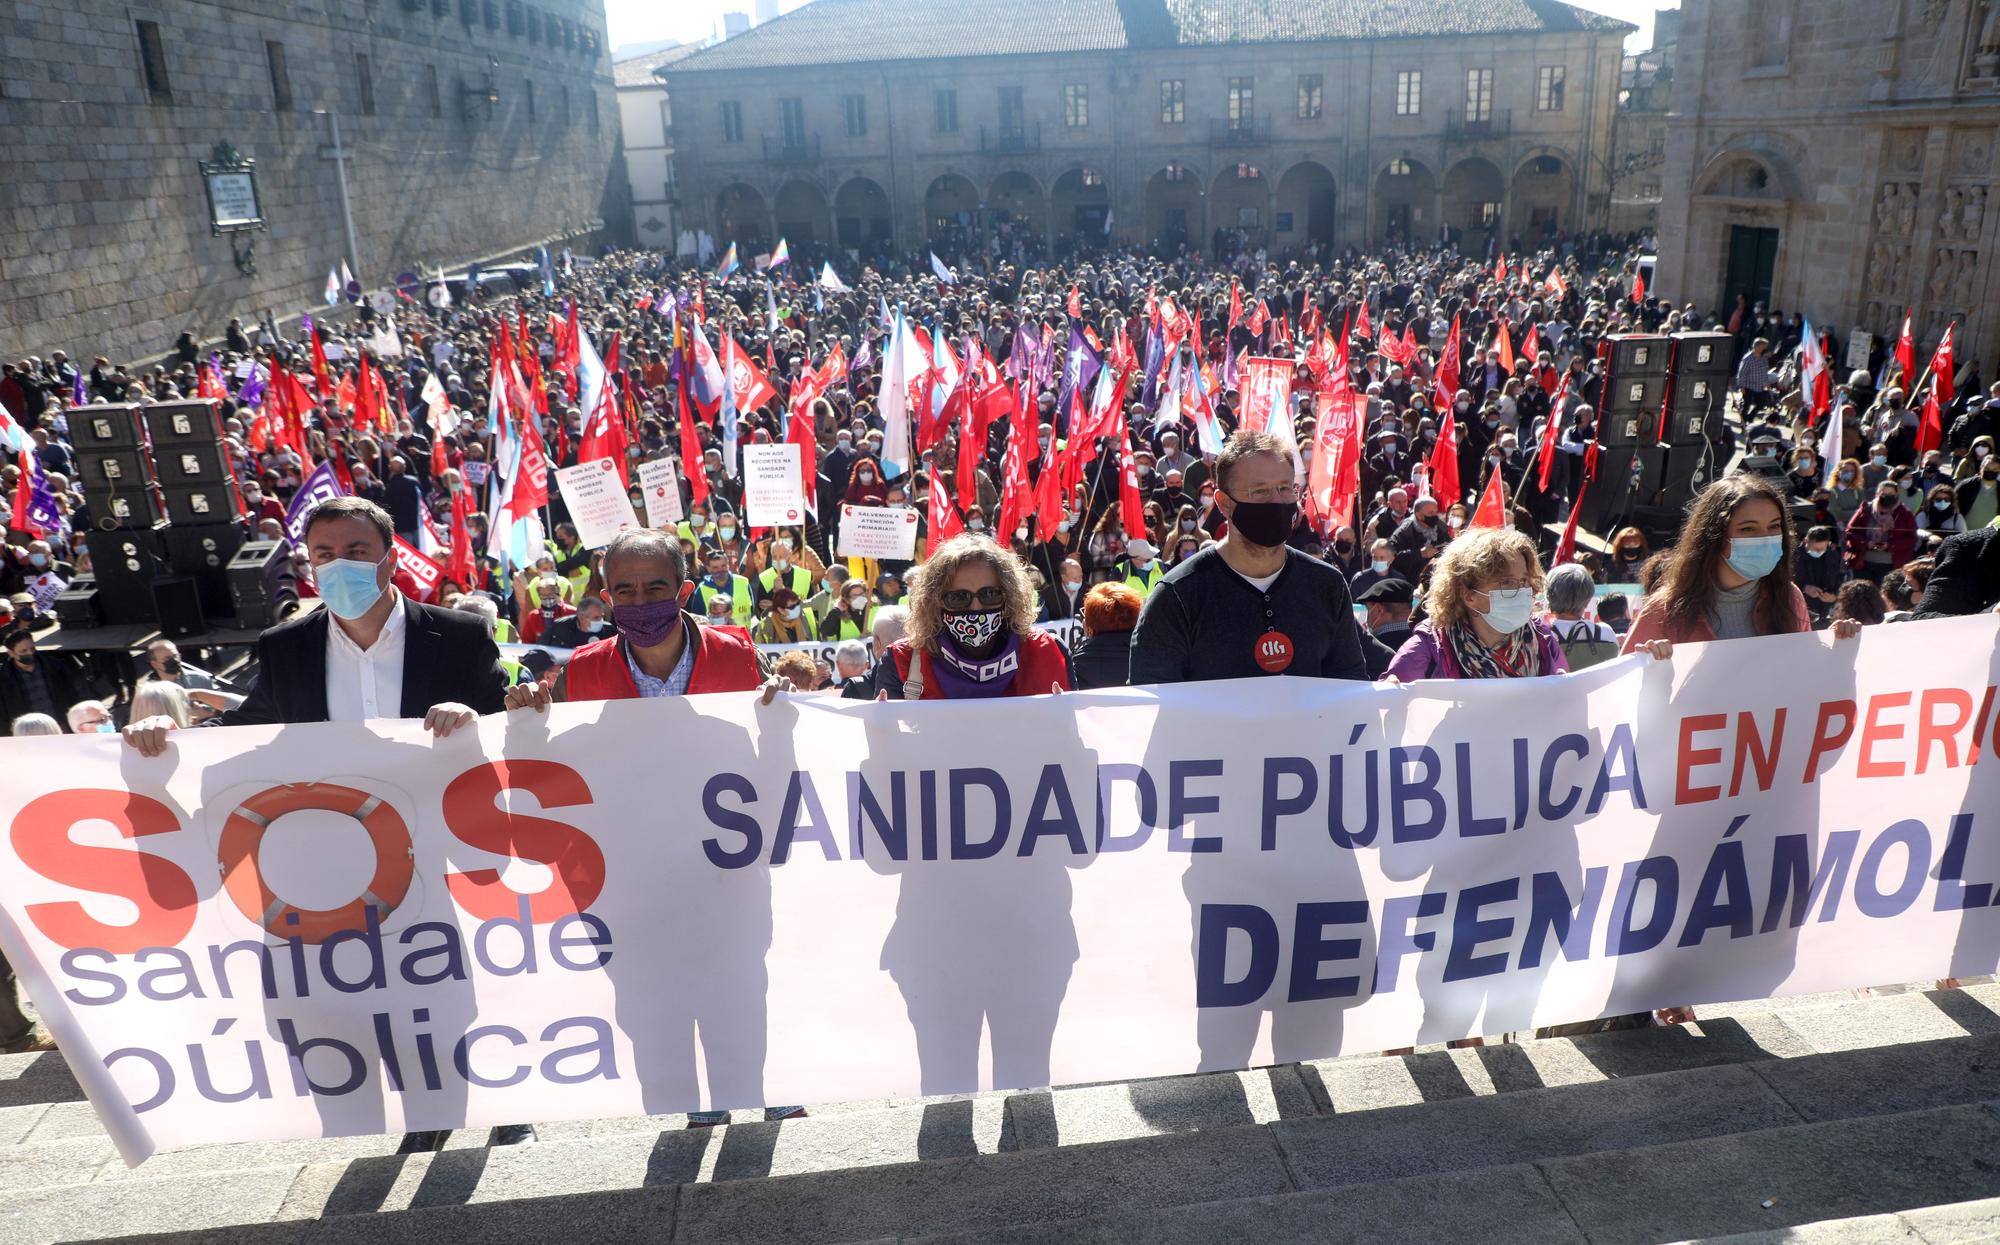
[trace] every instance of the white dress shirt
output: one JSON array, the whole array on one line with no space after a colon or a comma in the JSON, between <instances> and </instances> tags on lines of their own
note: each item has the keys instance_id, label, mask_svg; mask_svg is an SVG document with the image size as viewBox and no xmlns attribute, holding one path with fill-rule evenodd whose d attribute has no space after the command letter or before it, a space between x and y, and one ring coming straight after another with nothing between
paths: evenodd
<instances>
[{"instance_id":1,"label":"white dress shirt","mask_svg":"<svg viewBox=\"0 0 2000 1245\"><path fill-rule=\"evenodd\" d=\"M329 616L326 669L328 721L358 721L400 717L406 634L405 606L399 592L392 586L388 591L393 603L386 623L374 643L364 651L341 629L338 620Z\"/></svg>"}]
</instances>

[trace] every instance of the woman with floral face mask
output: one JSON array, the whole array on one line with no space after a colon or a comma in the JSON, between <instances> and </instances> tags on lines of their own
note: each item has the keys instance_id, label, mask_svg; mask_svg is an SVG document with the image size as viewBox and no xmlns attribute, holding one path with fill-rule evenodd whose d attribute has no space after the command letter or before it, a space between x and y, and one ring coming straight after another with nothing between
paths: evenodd
<instances>
[{"instance_id":1,"label":"woman with floral face mask","mask_svg":"<svg viewBox=\"0 0 2000 1245\"><path fill-rule=\"evenodd\" d=\"M913 575L914 583L905 603L909 607L908 635L888 648L896 677L888 680L891 699L971 699L1042 694L1071 689L1066 657L1051 634L1034 628L1034 594L1026 566L987 537L965 533L942 544Z\"/></svg>"}]
</instances>

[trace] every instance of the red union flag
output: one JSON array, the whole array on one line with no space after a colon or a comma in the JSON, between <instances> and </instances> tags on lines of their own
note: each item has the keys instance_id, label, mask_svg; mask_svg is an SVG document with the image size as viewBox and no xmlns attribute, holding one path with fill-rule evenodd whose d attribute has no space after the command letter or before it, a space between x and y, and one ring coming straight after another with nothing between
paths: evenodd
<instances>
[{"instance_id":1,"label":"red union flag","mask_svg":"<svg viewBox=\"0 0 2000 1245\"><path fill-rule=\"evenodd\" d=\"M1241 427L1254 430L1269 430L1273 418L1288 419L1294 364L1292 360L1279 358L1251 357L1246 360L1242 390L1242 406Z\"/></svg>"},{"instance_id":2,"label":"red union flag","mask_svg":"<svg viewBox=\"0 0 2000 1245\"><path fill-rule=\"evenodd\" d=\"M732 339L728 342L731 348L724 351L727 370L727 381L733 393L735 410L745 417L778 395L764 374Z\"/></svg>"},{"instance_id":3,"label":"red union flag","mask_svg":"<svg viewBox=\"0 0 2000 1245\"><path fill-rule=\"evenodd\" d=\"M1324 536L1340 523L1350 522L1359 488L1361 434L1367 406L1367 396L1355 394L1348 385L1336 385L1319 392L1315 398L1315 452L1309 473L1307 502L1310 514Z\"/></svg>"}]
</instances>

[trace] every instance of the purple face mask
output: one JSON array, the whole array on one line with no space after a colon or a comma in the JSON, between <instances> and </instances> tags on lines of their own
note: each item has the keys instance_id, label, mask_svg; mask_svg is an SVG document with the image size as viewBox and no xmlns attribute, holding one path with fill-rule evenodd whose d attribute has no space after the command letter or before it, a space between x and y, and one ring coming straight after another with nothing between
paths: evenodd
<instances>
[{"instance_id":1,"label":"purple face mask","mask_svg":"<svg viewBox=\"0 0 2000 1245\"><path fill-rule=\"evenodd\" d=\"M663 643L679 624L681 607L677 597L633 605L614 605L612 611L613 620L620 632L637 648L651 648Z\"/></svg>"}]
</instances>

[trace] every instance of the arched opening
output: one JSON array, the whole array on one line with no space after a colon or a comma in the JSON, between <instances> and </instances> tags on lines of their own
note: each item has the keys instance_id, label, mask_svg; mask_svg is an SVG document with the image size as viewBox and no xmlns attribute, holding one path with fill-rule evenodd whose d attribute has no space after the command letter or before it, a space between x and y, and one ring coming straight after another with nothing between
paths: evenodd
<instances>
[{"instance_id":1,"label":"arched opening","mask_svg":"<svg viewBox=\"0 0 2000 1245\"><path fill-rule=\"evenodd\" d=\"M1252 249L1269 244L1271 220L1267 219L1270 197L1270 183L1264 170L1256 165L1245 162L1225 166L1214 179L1210 193L1211 228L1241 232L1243 247Z\"/></svg>"},{"instance_id":2,"label":"arched opening","mask_svg":"<svg viewBox=\"0 0 2000 1245\"><path fill-rule=\"evenodd\" d=\"M1523 247L1532 250L1548 244L1573 225L1574 177L1569 163L1559 155L1547 152L1530 157L1519 166L1514 175L1508 221L1510 233L1519 238Z\"/></svg>"},{"instance_id":3,"label":"arched opening","mask_svg":"<svg viewBox=\"0 0 2000 1245\"><path fill-rule=\"evenodd\" d=\"M1389 162L1377 177L1375 191L1375 219L1382 240L1392 245L1407 244L1435 233L1437 224L1434 217L1438 186L1434 173L1420 161L1399 157Z\"/></svg>"},{"instance_id":4,"label":"arched opening","mask_svg":"<svg viewBox=\"0 0 2000 1245\"><path fill-rule=\"evenodd\" d=\"M1146 183L1143 211L1146 239L1159 253L1173 255L1185 247L1200 249L1206 229L1204 180L1199 172L1175 162L1153 173Z\"/></svg>"},{"instance_id":5,"label":"arched opening","mask_svg":"<svg viewBox=\"0 0 2000 1245\"><path fill-rule=\"evenodd\" d=\"M955 173L945 173L933 180L925 193L925 226L929 248L948 260L956 261L967 252L973 239L980 200L976 188L967 178Z\"/></svg>"},{"instance_id":6,"label":"arched opening","mask_svg":"<svg viewBox=\"0 0 2000 1245\"><path fill-rule=\"evenodd\" d=\"M842 184L836 192L834 207L836 237L841 246L857 253L889 245L893 241L889 198L879 183L867 177L856 177Z\"/></svg>"},{"instance_id":7,"label":"arched opening","mask_svg":"<svg viewBox=\"0 0 2000 1245\"><path fill-rule=\"evenodd\" d=\"M988 197L988 222L1004 249L1011 254L1016 239L1032 247L1043 239L1046 224L1043 195L1040 185L1031 175L1020 171L1009 171L994 178Z\"/></svg>"},{"instance_id":8,"label":"arched opening","mask_svg":"<svg viewBox=\"0 0 2000 1245\"><path fill-rule=\"evenodd\" d=\"M1274 244L1280 247L1318 244L1329 249L1333 244L1336 228L1336 182L1330 170L1317 162L1304 161L1289 168L1279 180L1272 232Z\"/></svg>"},{"instance_id":9,"label":"arched opening","mask_svg":"<svg viewBox=\"0 0 2000 1245\"><path fill-rule=\"evenodd\" d=\"M1500 170L1488 159L1471 157L1460 161L1447 172L1443 187L1443 214L1445 223L1462 253L1483 255L1489 241L1500 236L1504 225L1505 182Z\"/></svg>"},{"instance_id":10,"label":"arched opening","mask_svg":"<svg viewBox=\"0 0 2000 1245\"><path fill-rule=\"evenodd\" d=\"M1100 172L1089 168L1072 168L1058 177L1051 191L1051 225L1056 253L1060 255L1103 246L1111 202L1108 187Z\"/></svg>"},{"instance_id":11,"label":"arched opening","mask_svg":"<svg viewBox=\"0 0 2000 1245\"><path fill-rule=\"evenodd\" d=\"M754 188L742 183L732 183L718 194L715 235L719 245L725 247L733 241L745 249L769 244L770 218L763 195Z\"/></svg>"},{"instance_id":12,"label":"arched opening","mask_svg":"<svg viewBox=\"0 0 2000 1245\"><path fill-rule=\"evenodd\" d=\"M788 246L801 243L809 245L823 241L830 236L827 201L819 186L802 180L794 180L780 187L775 200L775 213L778 236L787 239Z\"/></svg>"}]
</instances>

